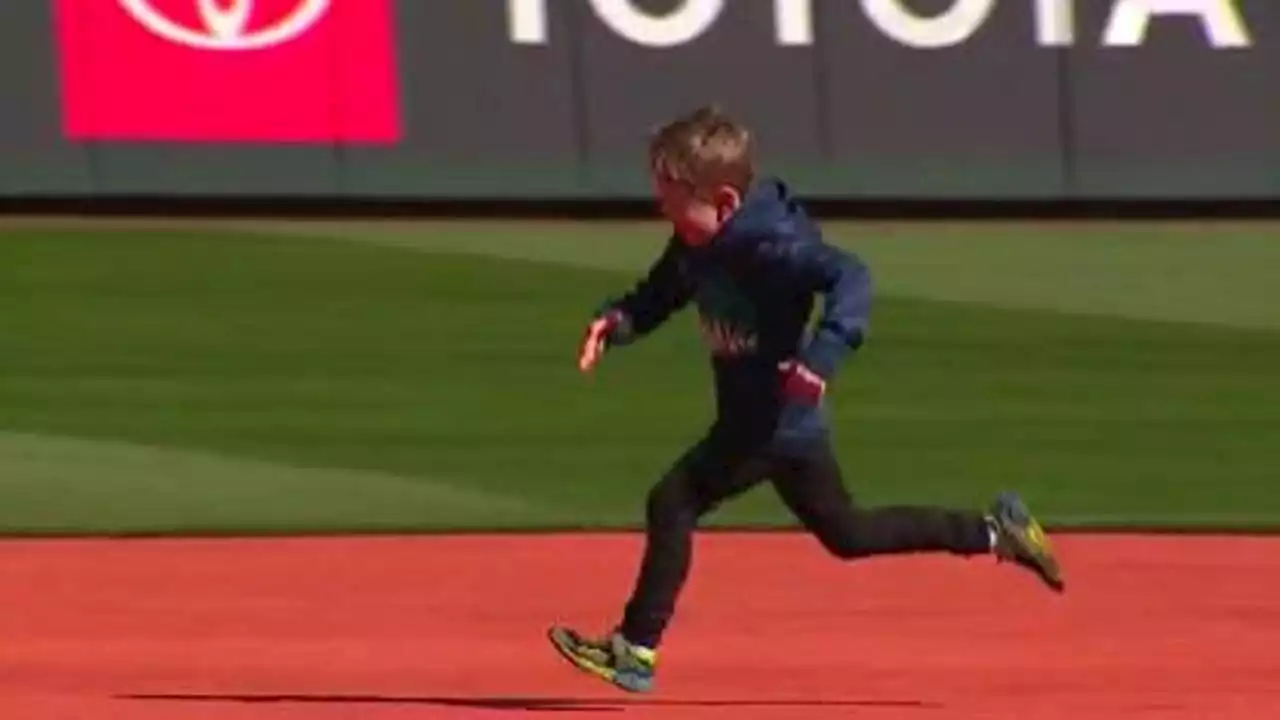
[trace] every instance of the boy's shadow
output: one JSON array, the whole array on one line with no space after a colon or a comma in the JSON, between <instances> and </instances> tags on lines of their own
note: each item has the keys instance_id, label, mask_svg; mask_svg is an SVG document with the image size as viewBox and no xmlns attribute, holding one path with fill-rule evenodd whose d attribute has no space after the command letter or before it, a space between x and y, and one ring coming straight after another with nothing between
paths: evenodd
<instances>
[{"instance_id":1,"label":"boy's shadow","mask_svg":"<svg viewBox=\"0 0 1280 720\"><path fill-rule=\"evenodd\" d=\"M621 712L630 707L693 707L716 708L782 707L801 708L845 707L938 709L942 705L916 700L717 700L639 698L595 699L542 697L481 696L407 696L308 694L128 694L116 696L120 699L148 701L248 703L375 704L409 704L522 712Z\"/></svg>"}]
</instances>

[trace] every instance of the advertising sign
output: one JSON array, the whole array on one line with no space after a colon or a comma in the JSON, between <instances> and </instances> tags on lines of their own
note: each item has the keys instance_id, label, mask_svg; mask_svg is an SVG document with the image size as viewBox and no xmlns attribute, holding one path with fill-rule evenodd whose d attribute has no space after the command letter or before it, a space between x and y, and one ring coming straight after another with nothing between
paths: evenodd
<instances>
[{"instance_id":1,"label":"advertising sign","mask_svg":"<svg viewBox=\"0 0 1280 720\"><path fill-rule=\"evenodd\" d=\"M69 140L325 143L342 142L394 143L401 135L391 0L58 0L57 31L64 131Z\"/></svg>"},{"instance_id":2,"label":"advertising sign","mask_svg":"<svg viewBox=\"0 0 1280 720\"><path fill-rule=\"evenodd\" d=\"M270 196L420 199L650 199L643 149L653 127L700 104L718 103L754 129L763 170L785 176L800 194L821 198L983 200L1280 198L1280 0L53 0L0 2L0 98L0 195Z\"/></svg>"}]
</instances>

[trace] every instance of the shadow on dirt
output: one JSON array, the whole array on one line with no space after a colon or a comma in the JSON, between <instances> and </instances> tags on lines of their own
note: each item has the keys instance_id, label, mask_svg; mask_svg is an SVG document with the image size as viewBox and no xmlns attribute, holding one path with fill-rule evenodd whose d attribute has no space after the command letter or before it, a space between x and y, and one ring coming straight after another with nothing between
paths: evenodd
<instances>
[{"instance_id":1,"label":"shadow on dirt","mask_svg":"<svg viewBox=\"0 0 1280 720\"><path fill-rule=\"evenodd\" d=\"M820 708L843 707L942 709L942 705L913 700L834 699L826 700L763 699L747 700L719 699L714 700L649 698L590 699L582 698L479 696L475 697L455 696L450 697L322 694L229 694L139 694L119 695L118 699L178 702L210 702L266 704L277 703L342 704L402 704L525 712L621 712L630 707L677 707L734 708L768 707L781 708Z\"/></svg>"}]
</instances>

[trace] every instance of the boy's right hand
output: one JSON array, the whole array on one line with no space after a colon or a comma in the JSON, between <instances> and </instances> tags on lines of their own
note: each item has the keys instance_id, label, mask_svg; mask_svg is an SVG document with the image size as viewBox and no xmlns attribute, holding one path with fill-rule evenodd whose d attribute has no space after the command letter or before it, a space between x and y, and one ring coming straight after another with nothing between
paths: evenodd
<instances>
[{"instance_id":1,"label":"boy's right hand","mask_svg":"<svg viewBox=\"0 0 1280 720\"><path fill-rule=\"evenodd\" d=\"M614 309L600 314L589 324L584 334L579 353L578 365L581 372L588 372L594 367L607 348L611 334L622 322L622 314Z\"/></svg>"}]
</instances>

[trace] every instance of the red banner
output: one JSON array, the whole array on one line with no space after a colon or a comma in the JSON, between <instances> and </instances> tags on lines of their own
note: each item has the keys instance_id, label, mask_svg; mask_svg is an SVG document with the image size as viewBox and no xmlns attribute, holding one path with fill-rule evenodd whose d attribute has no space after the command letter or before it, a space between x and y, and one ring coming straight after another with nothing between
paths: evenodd
<instances>
[{"instance_id":1,"label":"red banner","mask_svg":"<svg viewBox=\"0 0 1280 720\"><path fill-rule=\"evenodd\" d=\"M393 143L400 139L401 125L391 0L58 0L57 13L64 133L73 140L218 142Z\"/></svg>"}]
</instances>

